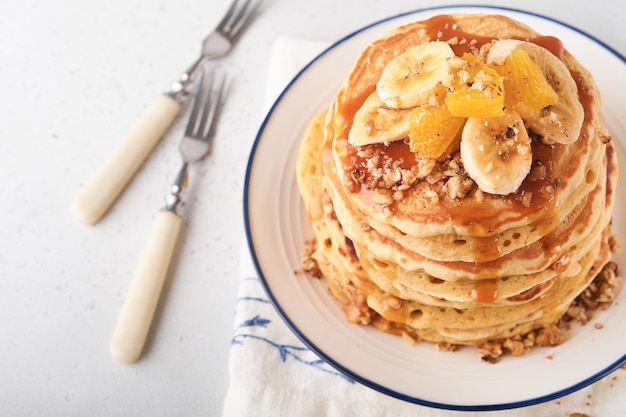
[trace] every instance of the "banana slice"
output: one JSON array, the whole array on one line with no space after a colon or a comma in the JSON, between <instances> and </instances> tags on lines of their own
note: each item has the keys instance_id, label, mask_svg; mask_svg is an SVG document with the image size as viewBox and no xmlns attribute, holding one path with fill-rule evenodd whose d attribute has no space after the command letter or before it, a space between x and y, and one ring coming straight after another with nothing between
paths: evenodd
<instances>
[{"instance_id":1,"label":"banana slice","mask_svg":"<svg viewBox=\"0 0 626 417\"><path fill-rule=\"evenodd\" d=\"M377 84L377 89L379 97L387 106L399 109L404 109L418 106L429 101L430 97L445 94L442 82L448 79L451 73L450 59L456 57L450 46L445 42L436 41L426 43L410 48L389 62L385 67Z\"/></svg>"},{"instance_id":2,"label":"banana slice","mask_svg":"<svg viewBox=\"0 0 626 417\"><path fill-rule=\"evenodd\" d=\"M460 153L466 172L475 182L481 191L493 194L506 195L515 192L519 187L530 171L532 163L532 155L531 142L521 117L516 111L507 111L504 116L493 118L469 118L463 128L460 146Z\"/></svg>"},{"instance_id":3,"label":"banana slice","mask_svg":"<svg viewBox=\"0 0 626 417\"><path fill-rule=\"evenodd\" d=\"M380 99L375 90L365 101L355 115L352 126L349 132L348 139L349 143L354 146L361 146L376 143L383 143L386 145L394 141L402 140L408 137L410 128L409 117L412 109L397 109L386 106Z\"/></svg>"},{"instance_id":4,"label":"banana slice","mask_svg":"<svg viewBox=\"0 0 626 417\"><path fill-rule=\"evenodd\" d=\"M514 40L499 40L492 45L487 56L487 64L503 65L505 60L514 50L521 49L527 53L532 60L539 66L548 82L558 96L558 102L538 111L533 112L529 115L524 114L527 129L543 137L543 142L548 144L555 143L567 144L575 142L579 137L584 118L584 109L579 100L577 85L565 64L548 50L530 42Z\"/></svg>"}]
</instances>

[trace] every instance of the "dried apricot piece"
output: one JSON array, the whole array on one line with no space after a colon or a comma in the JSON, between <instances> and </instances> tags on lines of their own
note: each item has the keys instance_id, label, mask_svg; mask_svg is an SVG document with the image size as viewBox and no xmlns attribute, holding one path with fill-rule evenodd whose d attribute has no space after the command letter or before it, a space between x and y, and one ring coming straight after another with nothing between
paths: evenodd
<instances>
[{"instance_id":1,"label":"dried apricot piece","mask_svg":"<svg viewBox=\"0 0 626 417\"><path fill-rule=\"evenodd\" d=\"M454 152L458 149L460 140L460 132L465 122L465 118L457 117L453 116L446 108L433 106L422 106L411 111L409 118L409 146L411 151L423 157L428 157L437 159Z\"/></svg>"}]
</instances>

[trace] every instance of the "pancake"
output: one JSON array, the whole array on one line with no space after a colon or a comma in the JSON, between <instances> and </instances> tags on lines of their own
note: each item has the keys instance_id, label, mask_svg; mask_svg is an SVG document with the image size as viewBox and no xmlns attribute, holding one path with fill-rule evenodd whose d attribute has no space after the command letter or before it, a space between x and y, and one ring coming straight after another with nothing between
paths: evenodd
<instances>
[{"instance_id":1,"label":"pancake","mask_svg":"<svg viewBox=\"0 0 626 417\"><path fill-rule=\"evenodd\" d=\"M521 23L499 15L444 15L398 27L365 48L327 109L314 117L304 137L297 162L297 181L315 236L304 257L314 263L351 322L374 325L384 331L439 344L484 346L492 341L513 340L556 326L573 302L610 261L611 219L618 173L617 158L602 116L601 99L592 76L556 38L542 35Z\"/></svg>"}]
</instances>

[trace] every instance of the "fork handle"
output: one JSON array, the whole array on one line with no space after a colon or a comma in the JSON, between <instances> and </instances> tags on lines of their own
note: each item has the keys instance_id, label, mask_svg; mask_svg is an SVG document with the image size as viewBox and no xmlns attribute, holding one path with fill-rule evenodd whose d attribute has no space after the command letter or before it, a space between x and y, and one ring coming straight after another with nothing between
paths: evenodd
<instances>
[{"instance_id":1,"label":"fork handle","mask_svg":"<svg viewBox=\"0 0 626 417\"><path fill-rule=\"evenodd\" d=\"M163 135L174 121L181 108L181 104L173 98L166 94L161 94L151 105L118 145L110 156L75 198L72 204L72 214L81 222L87 224L94 224L98 222L124 188Z\"/></svg>"},{"instance_id":2,"label":"fork handle","mask_svg":"<svg viewBox=\"0 0 626 417\"><path fill-rule=\"evenodd\" d=\"M156 216L146 245L119 316L112 338L110 346L111 355L120 362L133 363L139 358L143 349L152 321L175 248L181 226L181 218L177 213L167 210L162 210Z\"/></svg>"}]
</instances>

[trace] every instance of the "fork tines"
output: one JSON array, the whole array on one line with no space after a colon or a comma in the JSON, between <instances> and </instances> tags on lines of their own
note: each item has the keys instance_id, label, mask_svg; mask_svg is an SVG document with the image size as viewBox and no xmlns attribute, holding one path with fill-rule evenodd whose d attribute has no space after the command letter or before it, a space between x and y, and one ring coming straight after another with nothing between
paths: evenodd
<instances>
[{"instance_id":1,"label":"fork tines","mask_svg":"<svg viewBox=\"0 0 626 417\"><path fill-rule=\"evenodd\" d=\"M242 5L239 5L239 0L234 0L222 20L218 25L216 29L217 30L232 41L241 33L241 30L255 14L262 0L245 0Z\"/></svg>"},{"instance_id":2,"label":"fork tines","mask_svg":"<svg viewBox=\"0 0 626 417\"><path fill-rule=\"evenodd\" d=\"M193 106L188 120L195 122L188 124L185 135L191 137L200 137L208 140L213 136L215 125L215 121L218 115L226 82L226 74L217 75L215 70L210 70L203 69L196 89ZM197 114L202 111L202 114Z\"/></svg>"}]
</instances>

